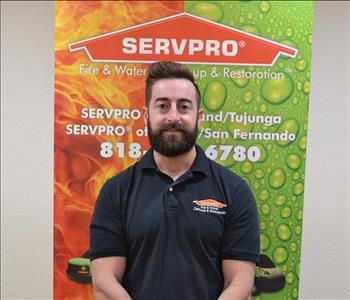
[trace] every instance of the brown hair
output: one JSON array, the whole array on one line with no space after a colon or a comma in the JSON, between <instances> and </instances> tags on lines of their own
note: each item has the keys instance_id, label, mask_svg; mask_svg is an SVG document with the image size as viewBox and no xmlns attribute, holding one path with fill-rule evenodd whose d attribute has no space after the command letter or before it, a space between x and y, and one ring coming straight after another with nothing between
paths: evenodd
<instances>
[{"instance_id":1,"label":"brown hair","mask_svg":"<svg viewBox=\"0 0 350 300\"><path fill-rule=\"evenodd\" d=\"M185 65L178 63L170 61L162 61L160 62L156 62L151 64L148 69L148 74L146 80L146 93L145 91L146 106L149 107L150 101L152 94L152 87L154 83L162 79L186 79L192 82L196 90L197 102L197 108L199 109L200 105L201 97L199 89L195 82L193 74Z\"/></svg>"}]
</instances>

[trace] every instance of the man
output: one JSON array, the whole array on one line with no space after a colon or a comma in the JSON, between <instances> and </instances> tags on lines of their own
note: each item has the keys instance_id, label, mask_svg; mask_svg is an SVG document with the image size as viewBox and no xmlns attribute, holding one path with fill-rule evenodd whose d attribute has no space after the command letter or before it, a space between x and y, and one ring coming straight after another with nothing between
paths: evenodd
<instances>
[{"instance_id":1,"label":"man","mask_svg":"<svg viewBox=\"0 0 350 300\"><path fill-rule=\"evenodd\" d=\"M107 181L103 187L98 198L91 224L90 254L92 261L92 274L94 290L96 299L170 300L241 299L249 299L253 286L255 267L259 257L259 236L257 212L255 202L251 192L246 183L241 178L207 158L202 149L195 145L199 121L202 115L200 108L200 93L192 74L185 66L172 62L158 62L150 66L146 83L146 106L144 110L144 117L147 124L151 148L139 162Z\"/></svg>"}]
</instances>

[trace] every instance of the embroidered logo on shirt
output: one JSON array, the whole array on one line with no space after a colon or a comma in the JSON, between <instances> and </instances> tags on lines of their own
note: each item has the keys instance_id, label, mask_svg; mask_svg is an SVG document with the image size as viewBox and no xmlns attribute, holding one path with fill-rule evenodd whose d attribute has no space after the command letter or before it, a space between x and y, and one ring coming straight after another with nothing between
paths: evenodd
<instances>
[{"instance_id":1,"label":"embroidered logo on shirt","mask_svg":"<svg viewBox=\"0 0 350 300\"><path fill-rule=\"evenodd\" d=\"M213 199L204 199L202 200L196 200L192 202L196 204L197 205L193 207L193 211L203 212L208 213L220 214L223 215L227 213L222 209L227 206L227 205Z\"/></svg>"}]
</instances>

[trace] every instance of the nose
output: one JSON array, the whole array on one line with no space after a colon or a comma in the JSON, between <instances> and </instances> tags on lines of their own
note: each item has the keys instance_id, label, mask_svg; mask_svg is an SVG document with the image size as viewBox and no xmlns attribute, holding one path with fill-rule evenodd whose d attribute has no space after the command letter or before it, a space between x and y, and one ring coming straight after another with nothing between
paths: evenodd
<instances>
[{"instance_id":1,"label":"nose","mask_svg":"<svg viewBox=\"0 0 350 300\"><path fill-rule=\"evenodd\" d=\"M173 104L169 110L168 113L167 117L167 121L170 123L178 123L180 120L179 112L178 112L176 104L175 105Z\"/></svg>"}]
</instances>

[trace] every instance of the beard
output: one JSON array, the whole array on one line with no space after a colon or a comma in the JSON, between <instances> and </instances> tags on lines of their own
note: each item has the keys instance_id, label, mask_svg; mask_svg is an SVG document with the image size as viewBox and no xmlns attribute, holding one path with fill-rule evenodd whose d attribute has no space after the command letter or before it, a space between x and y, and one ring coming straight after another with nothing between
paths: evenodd
<instances>
[{"instance_id":1,"label":"beard","mask_svg":"<svg viewBox=\"0 0 350 300\"><path fill-rule=\"evenodd\" d=\"M165 124L155 131L153 130L149 120L148 119L147 125L149 140L152 148L163 156L172 157L178 156L183 154L191 150L195 144L198 132L198 122L197 120L194 130L190 131L183 127L182 125L177 123L173 124ZM179 130L180 134L166 136L164 133L168 130L172 130L173 129Z\"/></svg>"}]
</instances>

